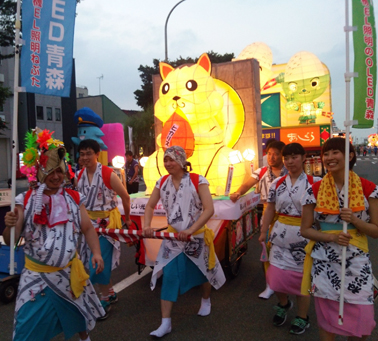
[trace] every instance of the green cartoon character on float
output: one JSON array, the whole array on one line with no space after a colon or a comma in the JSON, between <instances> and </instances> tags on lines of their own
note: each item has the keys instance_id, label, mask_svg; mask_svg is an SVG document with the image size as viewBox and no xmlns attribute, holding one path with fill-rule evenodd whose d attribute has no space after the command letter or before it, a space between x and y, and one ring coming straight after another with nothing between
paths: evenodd
<instances>
[{"instance_id":1,"label":"green cartoon character on float","mask_svg":"<svg viewBox=\"0 0 378 341\"><path fill-rule=\"evenodd\" d=\"M282 86L284 92L287 99L286 109L300 111L299 120L299 124L312 124L316 123L316 117L322 115L322 110L325 106L325 102L315 102L315 99L319 97L325 92L330 80L329 71L314 54L304 51L295 54L287 63L283 79Z\"/></svg>"}]
</instances>

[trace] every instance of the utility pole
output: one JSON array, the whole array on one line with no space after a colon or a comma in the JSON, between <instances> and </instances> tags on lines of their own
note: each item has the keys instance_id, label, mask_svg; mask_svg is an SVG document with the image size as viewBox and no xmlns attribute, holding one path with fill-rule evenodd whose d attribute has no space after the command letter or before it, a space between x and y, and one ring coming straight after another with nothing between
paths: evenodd
<instances>
[{"instance_id":1,"label":"utility pole","mask_svg":"<svg viewBox=\"0 0 378 341\"><path fill-rule=\"evenodd\" d=\"M101 81L104 77L103 74L100 76L96 78L99 79L99 95L101 95Z\"/></svg>"},{"instance_id":2,"label":"utility pole","mask_svg":"<svg viewBox=\"0 0 378 341\"><path fill-rule=\"evenodd\" d=\"M172 8L167 17L165 25L165 62L168 62L168 56L167 39L167 27L169 18L174 9L180 4L186 0L182 0L179 2Z\"/></svg>"}]
</instances>

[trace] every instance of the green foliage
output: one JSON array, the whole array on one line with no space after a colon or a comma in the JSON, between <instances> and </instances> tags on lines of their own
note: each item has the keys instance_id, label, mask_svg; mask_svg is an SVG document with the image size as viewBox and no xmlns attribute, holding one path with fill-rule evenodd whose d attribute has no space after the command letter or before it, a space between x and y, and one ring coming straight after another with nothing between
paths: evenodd
<instances>
[{"instance_id":1,"label":"green foliage","mask_svg":"<svg viewBox=\"0 0 378 341\"><path fill-rule=\"evenodd\" d=\"M0 108L2 108L7 98L11 97L13 95L10 88L6 87L4 87L0 85ZM0 120L0 131L7 129L9 129L6 122L1 119ZM0 135L4 135L2 134L0 133ZM1 110L3 109L0 109Z\"/></svg>"},{"instance_id":2,"label":"green foliage","mask_svg":"<svg viewBox=\"0 0 378 341\"><path fill-rule=\"evenodd\" d=\"M7 47L14 46L15 34L15 28L14 28L16 13L17 2L13 0L0 0L0 46ZM0 59L5 59L14 57L14 53L10 53L12 54L2 55L0 53Z\"/></svg>"},{"instance_id":3,"label":"green foliage","mask_svg":"<svg viewBox=\"0 0 378 341\"><path fill-rule=\"evenodd\" d=\"M127 142L129 139L128 130L128 126L133 127L133 141L135 148L136 146L135 152L138 152L139 147L143 147L144 155L150 155L155 149L155 138L154 119L153 106L151 105L145 110L137 114L131 116L127 116L124 125L124 130L126 133Z\"/></svg>"},{"instance_id":4,"label":"green foliage","mask_svg":"<svg viewBox=\"0 0 378 341\"><path fill-rule=\"evenodd\" d=\"M137 102L137 105L145 110L153 105L153 95L152 76L159 73L159 66L160 60L156 59L153 59L153 66L144 65L140 65L138 69L142 82L142 89L134 91L135 98ZM234 57L234 53L226 53L222 55L212 51L207 52L207 53L212 63L220 63L227 62L231 61ZM199 57L194 59L190 57L184 58L181 55L177 60L173 61L168 61L168 64L176 68L177 67L184 64L193 64L198 61Z\"/></svg>"}]
</instances>

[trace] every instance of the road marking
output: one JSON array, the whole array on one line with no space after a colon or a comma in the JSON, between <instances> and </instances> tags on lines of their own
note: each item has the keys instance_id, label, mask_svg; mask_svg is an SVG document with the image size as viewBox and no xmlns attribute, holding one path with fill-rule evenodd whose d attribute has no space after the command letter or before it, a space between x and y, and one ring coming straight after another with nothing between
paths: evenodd
<instances>
[{"instance_id":1,"label":"road marking","mask_svg":"<svg viewBox=\"0 0 378 341\"><path fill-rule=\"evenodd\" d=\"M126 278L121 281L113 286L115 292L120 292L137 281L142 278L148 274L152 272L152 270L150 267L146 267L139 276L137 272Z\"/></svg>"}]
</instances>

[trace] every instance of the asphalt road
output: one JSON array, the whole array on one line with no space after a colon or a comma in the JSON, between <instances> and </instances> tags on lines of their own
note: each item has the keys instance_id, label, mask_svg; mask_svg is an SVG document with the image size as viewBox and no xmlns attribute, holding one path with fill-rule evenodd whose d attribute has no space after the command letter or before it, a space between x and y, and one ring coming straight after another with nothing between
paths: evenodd
<instances>
[{"instance_id":1,"label":"asphalt road","mask_svg":"<svg viewBox=\"0 0 378 341\"><path fill-rule=\"evenodd\" d=\"M273 307L277 302L274 296L268 301L259 299L258 295L265 287L264 277L259 259L261 250L256 238L252 238L248 246L248 253L244 256L238 277L228 281L220 290L212 292L212 311L210 316L200 317L196 315L199 308L201 294L198 287L179 297L178 302L174 305L172 320L173 329L171 333L164 337L164 340L289 340L297 339L306 340L318 340L318 329L316 325L316 317L313 303L309 312L311 327L302 336L294 336L289 334L290 320L295 317L295 308L289 312L288 320L283 327L274 327L272 323L274 312ZM109 318L104 321L99 322L91 333L91 341L104 340L108 341L129 340L152 340L148 333L160 326L160 304L159 299L161 284L159 281L157 287L152 293L149 287L150 273L118 293L119 302L113 305ZM123 246L121 266L113 272L114 283L120 282L137 271L134 261L135 248ZM14 303L6 305L0 303L0 341L11 341ZM358 174L378 184L377 157L367 157L359 159L354 169ZM369 240L369 244L374 273L378 275L378 240ZM378 340L378 328L376 328L368 340ZM61 335L53 339L57 341L65 340ZM378 304L374 312L378 317ZM70 340L79 340L77 335ZM344 340L339 337L335 340Z\"/></svg>"}]
</instances>

